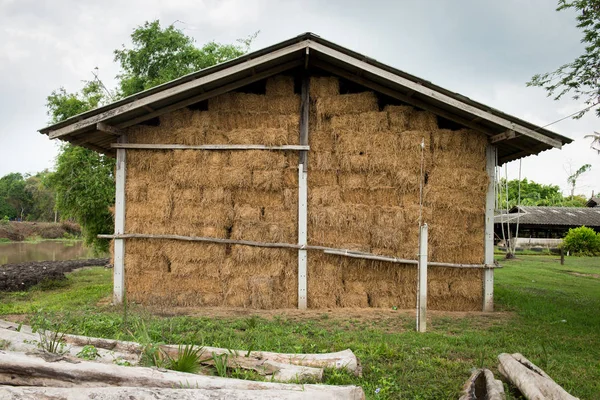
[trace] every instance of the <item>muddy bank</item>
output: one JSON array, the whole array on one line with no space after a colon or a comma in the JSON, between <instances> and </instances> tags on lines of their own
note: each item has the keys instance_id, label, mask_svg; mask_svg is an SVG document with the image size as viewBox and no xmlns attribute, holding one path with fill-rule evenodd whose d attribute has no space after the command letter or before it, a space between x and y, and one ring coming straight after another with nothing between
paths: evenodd
<instances>
[{"instance_id":1,"label":"muddy bank","mask_svg":"<svg viewBox=\"0 0 600 400\"><path fill-rule=\"evenodd\" d=\"M7 239L13 241L22 241L30 237L40 237L44 239L59 239L67 237L79 237L81 234L81 229L78 224L66 221L58 223L40 222L18 222L13 221L9 222L0 222L0 239Z\"/></svg>"},{"instance_id":2,"label":"muddy bank","mask_svg":"<svg viewBox=\"0 0 600 400\"><path fill-rule=\"evenodd\" d=\"M45 280L59 280L65 278L64 274L78 268L89 266L104 266L109 263L109 259L104 258L98 259L75 260L63 261L53 261L29 262L14 264L8 264L0 266L0 291L23 291Z\"/></svg>"}]
</instances>

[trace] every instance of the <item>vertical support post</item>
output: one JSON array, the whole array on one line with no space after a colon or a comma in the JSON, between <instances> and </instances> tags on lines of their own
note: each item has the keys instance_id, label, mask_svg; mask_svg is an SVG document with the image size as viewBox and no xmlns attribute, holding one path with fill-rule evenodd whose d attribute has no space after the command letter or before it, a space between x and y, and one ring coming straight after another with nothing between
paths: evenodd
<instances>
[{"instance_id":1,"label":"vertical support post","mask_svg":"<svg viewBox=\"0 0 600 400\"><path fill-rule=\"evenodd\" d=\"M427 306L427 264L428 242L428 224L424 224L420 227L419 240L418 273L418 287L417 310L417 332L426 332Z\"/></svg>"},{"instance_id":2,"label":"vertical support post","mask_svg":"<svg viewBox=\"0 0 600 400\"><path fill-rule=\"evenodd\" d=\"M488 144L486 151L486 170L489 178L489 182L486 197L485 228L484 257L484 264L491 267L494 263L494 222L495 200L495 178L496 156L496 148L492 145ZM494 285L494 272L493 268L485 268L483 281L483 312L492 312L494 307L493 295Z\"/></svg>"},{"instance_id":3,"label":"vertical support post","mask_svg":"<svg viewBox=\"0 0 600 400\"><path fill-rule=\"evenodd\" d=\"M308 199L308 190L307 173L308 151L299 151L299 158L298 217L298 244L304 247L307 243L307 217L308 211L307 207ZM301 99L299 143L302 145L308 145L309 123L309 75L304 73L301 90ZM307 250L303 249L298 249L298 309L307 309Z\"/></svg>"},{"instance_id":4,"label":"vertical support post","mask_svg":"<svg viewBox=\"0 0 600 400\"><path fill-rule=\"evenodd\" d=\"M115 178L116 182L115 205L115 235L125 234L125 205L126 155L126 149L117 149L116 170ZM114 239L114 257L113 280L113 304L120 304L124 301L125 287L124 275L125 271L124 265L125 253L125 246L124 239ZM118 138L118 143L126 143L126 136L123 135Z\"/></svg>"}]
</instances>

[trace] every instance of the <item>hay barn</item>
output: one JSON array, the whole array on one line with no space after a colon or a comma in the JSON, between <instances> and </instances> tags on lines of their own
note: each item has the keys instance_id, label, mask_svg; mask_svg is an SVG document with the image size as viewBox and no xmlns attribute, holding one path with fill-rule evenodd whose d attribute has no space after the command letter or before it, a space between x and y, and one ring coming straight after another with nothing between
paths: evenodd
<instances>
[{"instance_id":1,"label":"hay barn","mask_svg":"<svg viewBox=\"0 0 600 400\"><path fill-rule=\"evenodd\" d=\"M168 83L40 130L42 134L117 157L115 222L114 243L114 299L117 304L126 295L129 301L158 305L247 307L252 308L415 307L417 294L417 258L420 220L429 226L428 304L432 310L493 310L493 256L494 172L496 165L567 144L572 140L501 112L308 33L295 38Z\"/></svg>"}]
</instances>

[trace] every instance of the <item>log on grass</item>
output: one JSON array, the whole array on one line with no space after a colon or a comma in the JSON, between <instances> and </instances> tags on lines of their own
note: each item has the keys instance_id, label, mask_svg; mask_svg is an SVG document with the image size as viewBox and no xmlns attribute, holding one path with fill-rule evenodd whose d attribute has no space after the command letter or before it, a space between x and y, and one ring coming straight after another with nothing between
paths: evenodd
<instances>
[{"instance_id":1,"label":"log on grass","mask_svg":"<svg viewBox=\"0 0 600 400\"><path fill-rule=\"evenodd\" d=\"M316 400L342 399L347 398L332 392L319 392L313 391L305 392L275 389L256 391L258 390L230 389L198 389L192 388L180 389L122 387L117 388L113 387L78 388L74 390L70 388L42 387L0 387L0 399L31 400L49 399L72 400L122 400L126 399L145 400L214 400L218 399L229 400Z\"/></svg>"},{"instance_id":2,"label":"log on grass","mask_svg":"<svg viewBox=\"0 0 600 400\"><path fill-rule=\"evenodd\" d=\"M77 387L85 387L90 388L112 386L155 388L191 388L209 390L248 390L259 391L280 390L296 392L304 392L309 397L325 394L333 399L364 399L364 393L360 387L354 386L333 386L306 384L302 385L281 383L251 381L211 376L204 376L172 371L162 371L155 369L143 367L128 367L84 361L75 364L63 361L49 362L32 355L5 351L0 351L0 385L21 386L40 386L70 388Z\"/></svg>"},{"instance_id":3,"label":"log on grass","mask_svg":"<svg viewBox=\"0 0 600 400\"><path fill-rule=\"evenodd\" d=\"M504 388L501 381L495 379L493 373L487 369L479 369L474 372L466 383L462 395L459 400L504 400L505 398Z\"/></svg>"},{"instance_id":4,"label":"log on grass","mask_svg":"<svg viewBox=\"0 0 600 400\"><path fill-rule=\"evenodd\" d=\"M498 357L499 363L498 370L510 383L517 387L522 394L529 400L579 400L567 392L542 370L519 353L511 354L502 353Z\"/></svg>"}]
</instances>

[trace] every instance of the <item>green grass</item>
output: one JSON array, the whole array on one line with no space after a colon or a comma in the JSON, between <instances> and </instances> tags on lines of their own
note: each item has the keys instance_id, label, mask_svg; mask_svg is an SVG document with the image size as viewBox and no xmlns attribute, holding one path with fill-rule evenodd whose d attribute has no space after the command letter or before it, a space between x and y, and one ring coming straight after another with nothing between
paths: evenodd
<instances>
[{"instance_id":1,"label":"green grass","mask_svg":"<svg viewBox=\"0 0 600 400\"><path fill-rule=\"evenodd\" d=\"M270 318L255 316L228 318L153 315L139 307L117 308L95 305L99 300L111 296L110 271L101 268L79 271L69 275L69 286L48 291L32 290L28 292L5 295L0 298L0 314L31 313L39 309L61 313L54 315L55 320L68 321L73 333L143 342L187 344L281 352L330 352L351 348L363 364L363 376L359 378L342 371L326 370L324 384L356 384L363 387L368 398L395 399L456 399L472 368L489 367L497 374L497 355L502 352L519 352L541 367L570 393L583 399L600 398L600 278L573 275L569 271L585 274L600 274L600 258L583 258L569 257L562 267L555 256L519 256L517 260L502 261L503 268L496 271L495 293L497 313L472 315L432 313L426 335L414 332L414 317L405 312L388 310L356 317L334 312L313 313L311 318L280 314ZM227 371L228 376L257 379L257 375L238 370Z\"/></svg>"}]
</instances>

